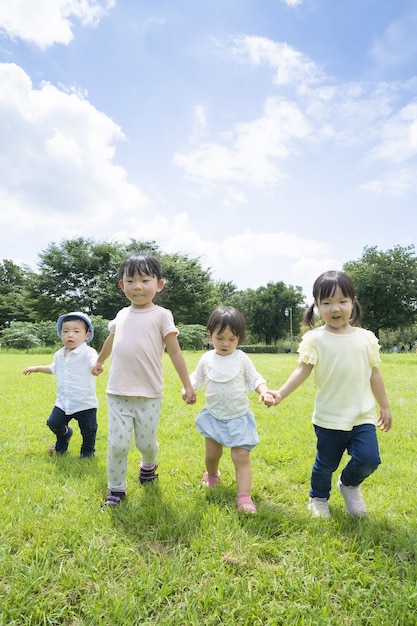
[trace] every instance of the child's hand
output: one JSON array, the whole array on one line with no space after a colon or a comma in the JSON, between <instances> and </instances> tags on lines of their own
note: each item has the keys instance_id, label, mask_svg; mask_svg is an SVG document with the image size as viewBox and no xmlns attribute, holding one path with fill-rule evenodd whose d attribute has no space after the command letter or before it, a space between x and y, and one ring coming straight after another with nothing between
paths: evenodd
<instances>
[{"instance_id":1,"label":"child's hand","mask_svg":"<svg viewBox=\"0 0 417 626\"><path fill-rule=\"evenodd\" d=\"M386 432L391 428L392 422L392 417L391 412L389 408L385 408L387 409L380 409L380 415L378 419L377 425L382 431Z\"/></svg>"},{"instance_id":2,"label":"child's hand","mask_svg":"<svg viewBox=\"0 0 417 626\"><path fill-rule=\"evenodd\" d=\"M196 394L193 388L192 387L187 389L187 390L183 388L181 392L182 398L187 404L195 404L196 400Z\"/></svg>"},{"instance_id":3,"label":"child's hand","mask_svg":"<svg viewBox=\"0 0 417 626\"><path fill-rule=\"evenodd\" d=\"M97 361L91 369L91 374L95 376L99 376L104 370L104 364L98 361Z\"/></svg>"},{"instance_id":4,"label":"child's hand","mask_svg":"<svg viewBox=\"0 0 417 626\"><path fill-rule=\"evenodd\" d=\"M259 397L258 403L262 403L262 402L268 407L274 406L275 402L275 398L274 397L270 391L267 391L260 394Z\"/></svg>"},{"instance_id":5,"label":"child's hand","mask_svg":"<svg viewBox=\"0 0 417 626\"><path fill-rule=\"evenodd\" d=\"M26 367L25 369L24 367L23 373L24 375L28 375L33 372L36 371L36 367Z\"/></svg>"},{"instance_id":6,"label":"child's hand","mask_svg":"<svg viewBox=\"0 0 417 626\"><path fill-rule=\"evenodd\" d=\"M279 392L275 390L267 390L266 394L268 395L268 402L272 402L267 404L265 401L266 406L275 406L279 404L282 400L283 399Z\"/></svg>"}]
</instances>

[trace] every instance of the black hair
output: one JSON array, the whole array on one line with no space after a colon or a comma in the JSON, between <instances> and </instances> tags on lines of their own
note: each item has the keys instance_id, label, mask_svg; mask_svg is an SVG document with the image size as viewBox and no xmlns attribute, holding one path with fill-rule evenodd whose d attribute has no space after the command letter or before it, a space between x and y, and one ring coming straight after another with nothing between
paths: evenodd
<instances>
[{"instance_id":1,"label":"black hair","mask_svg":"<svg viewBox=\"0 0 417 626\"><path fill-rule=\"evenodd\" d=\"M133 253L119 266L119 280L123 280L124 275L131 277L137 272L140 276L144 275L154 277L159 281L162 280L162 270L159 261L152 255L144 253Z\"/></svg>"},{"instance_id":2,"label":"black hair","mask_svg":"<svg viewBox=\"0 0 417 626\"><path fill-rule=\"evenodd\" d=\"M353 303L352 316L350 321L353 325L360 326L362 315L362 311L361 306L356 296L355 289L352 279L343 271L326 271L317 278L313 286L313 291L314 303L305 311L303 319L303 323L311 327L315 327L315 314L314 310L315 304L319 304L319 302L333 295L337 288L339 287L344 297L351 299Z\"/></svg>"},{"instance_id":3,"label":"black hair","mask_svg":"<svg viewBox=\"0 0 417 626\"><path fill-rule=\"evenodd\" d=\"M229 328L232 333L238 338L240 344L245 337L245 321L243 316L240 311L233 307L229 306L220 306L211 313L207 323L207 333L211 336L218 327L221 333L225 328Z\"/></svg>"}]
</instances>

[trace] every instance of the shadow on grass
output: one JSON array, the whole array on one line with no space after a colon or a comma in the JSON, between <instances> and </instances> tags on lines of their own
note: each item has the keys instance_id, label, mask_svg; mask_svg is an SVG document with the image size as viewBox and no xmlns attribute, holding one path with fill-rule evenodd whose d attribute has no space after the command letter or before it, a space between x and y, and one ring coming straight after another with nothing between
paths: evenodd
<instances>
[{"instance_id":1,"label":"shadow on grass","mask_svg":"<svg viewBox=\"0 0 417 626\"><path fill-rule=\"evenodd\" d=\"M341 503L331 506L331 519L312 518L306 506L298 512L290 512L283 507L273 505L257 497L258 512L257 516L240 516L241 524L247 532L264 540L299 536L303 543L309 543L317 548L331 544L340 546L340 553L344 551L357 554L359 558L364 557L377 560L382 555L400 564L417 563L417 523L415 519L393 518L386 516L378 516L370 510L366 517L359 519L349 516Z\"/></svg>"}]
</instances>

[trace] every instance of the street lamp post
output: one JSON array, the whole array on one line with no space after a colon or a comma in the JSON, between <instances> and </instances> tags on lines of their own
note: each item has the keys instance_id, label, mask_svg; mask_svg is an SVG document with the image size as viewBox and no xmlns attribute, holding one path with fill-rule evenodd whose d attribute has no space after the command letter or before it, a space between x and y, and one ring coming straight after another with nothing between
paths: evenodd
<instances>
[{"instance_id":1,"label":"street lamp post","mask_svg":"<svg viewBox=\"0 0 417 626\"><path fill-rule=\"evenodd\" d=\"M290 329L290 353L294 352L293 351L293 327L292 314L293 310L292 307L290 307L285 309L285 316L288 317L289 315Z\"/></svg>"}]
</instances>

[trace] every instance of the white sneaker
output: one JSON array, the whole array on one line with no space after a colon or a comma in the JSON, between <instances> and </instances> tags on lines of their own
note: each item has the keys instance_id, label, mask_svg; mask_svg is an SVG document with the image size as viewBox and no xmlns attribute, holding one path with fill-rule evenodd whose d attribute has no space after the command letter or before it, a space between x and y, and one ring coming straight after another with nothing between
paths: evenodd
<instances>
[{"instance_id":1,"label":"white sneaker","mask_svg":"<svg viewBox=\"0 0 417 626\"><path fill-rule=\"evenodd\" d=\"M330 518L330 512L328 504L328 500L325 498L310 497L308 505L308 509L312 512L314 518L315 517Z\"/></svg>"},{"instance_id":2,"label":"white sneaker","mask_svg":"<svg viewBox=\"0 0 417 626\"><path fill-rule=\"evenodd\" d=\"M367 508L362 496L360 486L352 487L354 486L347 486L342 483L340 476L337 485L339 490L345 501L346 509L349 514L353 517L362 517L366 516L367 512Z\"/></svg>"}]
</instances>

